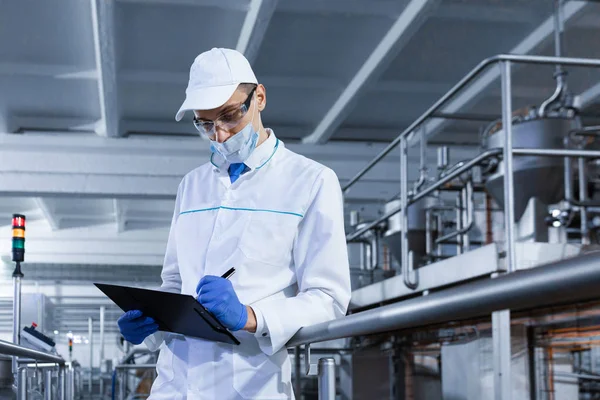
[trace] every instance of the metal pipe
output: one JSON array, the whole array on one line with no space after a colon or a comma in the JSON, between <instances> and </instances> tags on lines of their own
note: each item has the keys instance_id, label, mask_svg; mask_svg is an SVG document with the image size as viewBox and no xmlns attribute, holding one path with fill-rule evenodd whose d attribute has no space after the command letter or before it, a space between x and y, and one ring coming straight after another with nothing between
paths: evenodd
<instances>
[{"instance_id":1,"label":"metal pipe","mask_svg":"<svg viewBox=\"0 0 600 400\"><path fill-rule=\"evenodd\" d=\"M511 275L516 269L516 255L514 243L515 229L514 177L513 164L512 109L511 61L501 63L502 115L502 125L504 133L503 160L504 201L506 268L507 273ZM510 308L500 310L492 313L492 329L494 368L495 400L508 400L512 399L511 372L511 341Z\"/></svg>"},{"instance_id":2,"label":"metal pipe","mask_svg":"<svg viewBox=\"0 0 600 400\"><path fill-rule=\"evenodd\" d=\"M89 374L89 380L88 393L92 395L93 389L93 321L91 317L89 317L88 320L88 326L89 348L89 352L90 357L89 364L90 369Z\"/></svg>"},{"instance_id":3,"label":"metal pipe","mask_svg":"<svg viewBox=\"0 0 600 400\"><path fill-rule=\"evenodd\" d=\"M67 370L67 376L68 396L68 400L74 400L75 398L76 389L75 374L75 370L71 368L70 368L68 369Z\"/></svg>"},{"instance_id":4,"label":"metal pipe","mask_svg":"<svg viewBox=\"0 0 600 400\"><path fill-rule=\"evenodd\" d=\"M474 196L473 183L470 179L462 192L463 200L463 204L466 204L463 214L463 231L465 231L461 233L462 236L463 252L469 251L470 247L470 239L468 233L474 224Z\"/></svg>"},{"instance_id":5,"label":"metal pipe","mask_svg":"<svg viewBox=\"0 0 600 400\"><path fill-rule=\"evenodd\" d=\"M600 270L597 266L600 252L592 252L587 254L563 260L528 270L522 270L495 278L476 281L392 304L361 312L323 323L301 328L286 345L290 347L342 338L359 336L420 327L432 324L485 316L496 310L508 309L521 310L570 303L592 299L597 299L600 282Z\"/></svg>"},{"instance_id":6,"label":"metal pipe","mask_svg":"<svg viewBox=\"0 0 600 400\"><path fill-rule=\"evenodd\" d=\"M445 170L448 166L449 162L449 148L446 146L442 146L437 149L437 166L438 170L440 173Z\"/></svg>"},{"instance_id":7,"label":"metal pipe","mask_svg":"<svg viewBox=\"0 0 600 400\"><path fill-rule=\"evenodd\" d=\"M419 180L415 183L414 190L416 192L421 189L421 188L426 182L427 178L426 155L427 138L426 133L425 127L421 125L420 132L420 155Z\"/></svg>"},{"instance_id":8,"label":"metal pipe","mask_svg":"<svg viewBox=\"0 0 600 400\"><path fill-rule=\"evenodd\" d=\"M318 364L318 400L336 400L336 380L335 367L336 367L334 358L320 358Z\"/></svg>"},{"instance_id":9,"label":"metal pipe","mask_svg":"<svg viewBox=\"0 0 600 400\"><path fill-rule=\"evenodd\" d=\"M513 155L523 156L527 156L531 155L536 156L561 157L572 157L595 158L600 158L600 151L583 150L563 149L546 149L524 148L513 148Z\"/></svg>"},{"instance_id":10,"label":"metal pipe","mask_svg":"<svg viewBox=\"0 0 600 400\"><path fill-rule=\"evenodd\" d=\"M52 400L52 369L46 369L44 372L44 400Z\"/></svg>"},{"instance_id":11,"label":"metal pipe","mask_svg":"<svg viewBox=\"0 0 600 400\"><path fill-rule=\"evenodd\" d=\"M21 313L21 276L13 274L13 339L13 344L20 345L20 335ZM13 375L16 375L18 371L17 359L16 355L12 357L12 371Z\"/></svg>"},{"instance_id":12,"label":"metal pipe","mask_svg":"<svg viewBox=\"0 0 600 400\"><path fill-rule=\"evenodd\" d=\"M425 211L425 220L426 242L426 256L430 256L432 255L433 243L433 234L432 223L431 218L432 220L432 214L433 210L431 208L427 208Z\"/></svg>"},{"instance_id":13,"label":"metal pipe","mask_svg":"<svg viewBox=\"0 0 600 400\"><path fill-rule=\"evenodd\" d=\"M64 365L65 360L60 357L54 355L39 351L31 349L8 342L0 340L0 354L8 355L10 356L27 357L35 360L49 362Z\"/></svg>"},{"instance_id":14,"label":"metal pipe","mask_svg":"<svg viewBox=\"0 0 600 400\"><path fill-rule=\"evenodd\" d=\"M555 67L555 76L557 83L556 88L552 96L542 103L539 109L539 114L542 118L546 115L546 111L549 106L559 100L566 88L565 72L563 70L561 65L557 64ZM554 25L555 51L555 57L561 57L562 49L562 38L563 24L561 0L555 0Z\"/></svg>"},{"instance_id":15,"label":"metal pipe","mask_svg":"<svg viewBox=\"0 0 600 400\"><path fill-rule=\"evenodd\" d=\"M378 231L377 229L372 231L371 242L371 262L370 269L374 269L378 268L380 263L379 262L379 229Z\"/></svg>"},{"instance_id":16,"label":"metal pipe","mask_svg":"<svg viewBox=\"0 0 600 400\"><path fill-rule=\"evenodd\" d=\"M502 64L501 74L502 78L502 107L504 138L503 161L504 173L505 237L507 268L508 273L514 272L516 268L516 258L514 246L514 227L515 223L514 186L513 157L512 144L513 140L512 133L512 118L511 120L512 108L511 79L511 65L509 61Z\"/></svg>"},{"instance_id":17,"label":"metal pipe","mask_svg":"<svg viewBox=\"0 0 600 400\"><path fill-rule=\"evenodd\" d=\"M501 154L502 150L498 148L494 148L486 151L469 161L459 168L435 182L423 190L408 199L408 205L412 204L421 199L431 194L446 184L462 174L466 172L483 161L491 157ZM375 221L370 223L350 234L346 236L347 241L351 241L362 235L364 233L401 211L401 207L400 207L390 211Z\"/></svg>"},{"instance_id":18,"label":"metal pipe","mask_svg":"<svg viewBox=\"0 0 600 400\"><path fill-rule=\"evenodd\" d=\"M27 368L25 367L21 367L18 371L18 385L17 390L18 400L26 400L27 398L28 393L27 380Z\"/></svg>"},{"instance_id":19,"label":"metal pipe","mask_svg":"<svg viewBox=\"0 0 600 400\"><path fill-rule=\"evenodd\" d=\"M490 58L492 62L509 61L516 63L530 64L547 65L557 64L563 66L572 66L585 67L600 68L600 60L587 58L565 57L542 56L507 54L503 54Z\"/></svg>"},{"instance_id":20,"label":"metal pipe","mask_svg":"<svg viewBox=\"0 0 600 400\"><path fill-rule=\"evenodd\" d=\"M419 281L418 277L413 268L413 261L409 247L408 234L409 227L408 214L408 171L407 138L402 138L400 147L401 191L400 202L402 222L401 231L401 268L403 271L403 279L405 286L411 289L416 289ZM414 272L415 277L413 281L411 276Z\"/></svg>"},{"instance_id":21,"label":"metal pipe","mask_svg":"<svg viewBox=\"0 0 600 400\"><path fill-rule=\"evenodd\" d=\"M570 202L572 201L572 192L573 194L572 185L572 163L570 157L565 157L563 161L564 166L563 167L564 193L564 197L565 201ZM569 144L570 146L569 138L565 136L564 141L565 148L568 150Z\"/></svg>"},{"instance_id":22,"label":"metal pipe","mask_svg":"<svg viewBox=\"0 0 600 400\"><path fill-rule=\"evenodd\" d=\"M66 392L65 367L61 367L59 368L58 377L59 395L59 399L62 400L67 400Z\"/></svg>"},{"instance_id":23,"label":"metal pipe","mask_svg":"<svg viewBox=\"0 0 600 400\"><path fill-rule=\"evenodd\" d=\"M436 224L437 232L441 233L443 230L443 218L441 214L436 215ZM443 250L441 244L436 244L436 256L438 257L442 257Z\"/></svg>"},{"instance_id":24,"label":"metal pipe","mask_svg":"<svg viewBox=\"0 0 600 400\"><path fill-rule=\"evenodd\" d=\"M120 364L115 367L115 369L122 370L126 370L130 369L134 370L141 369L151 369L156 368L157 364Z\"/></svg>"},{"instance_id":25,"label":"metal pipe","mask_svg":"<svg viewBox=\"0 0 600 400\"><path fill-rule=\"evenodd\" d=\"M586 191L587 187L586 170L585 159L580 157L578 160L578 164L579 172L578 170L579 186L579 200L582 205L587 201L587 195ZM581 241L582 245L590 245L590 237L588 227L587 215L587 211L586 207L580 207L580 215Z\"/></svg>"},{"instance_id":26,"label":"metal pipe","mask_svg":"<svg viewBox=\"0 0 600 400\"><path fill-rule=\"evenodd\" d=\"M455 216L456 224L456 228L457 228L453 237L457 237L456 250L456 254L458 255L462 254L462 237L461 232L463 228L462 225L462 209L463 205L460 193L456 200L456 218Z\"/></svg>"},{"instance_id":27,"label":"metal pipe","mask_svg":"<svg viewBox=\"0 0 600 400\"><path fill-rule=\"evenodd\" d=\"M294 348L294 387L295 397L299 399L301 398L301 360L300 355L301 353L299 345Z\"/></svg>"},{"instance_id":28,"label":"metal pipe","mask_svg":"<svg viewBox=\"0 0 600 400\"><path fill-rule=\"evenodd\" d=\"M125 400L127 395L127 374L125 370L119 371L120 378L119 394L119 399L121 400Z\"/></svg>"},{"instance_id":29,"label":"metal pipe","mask_svg":"<svg viewBox=\"0 0 600 400\"><path fill-rule=\"evenodd\" d=\"M399 145L401 138L409 135L419 126L450 99L470 83L474 78L491 65L503 61L509 61L517 63L532 64L539 64L543 65L554 64L587 67L600 68L600 61L594 59L557 57L522 55L511 55L501 54L483 60L466 75L426 111L409 126L347 183L342 188L344 193L372 168L395 148Z\"/></svg>"},{"instance_id":30,"label":"metal pipe","mask_svg":"<svg viewBox=\"0 0 600 400\"><path fill-rule=\"evenodd\" d=\"M100 322L99 320L100 327L100 339L99 364L100 362L99 369L100 376L99 387L101 397L104 393L104 381L102 377L103 373L104 355L104 344L105 336L104 338L105 312L105 306L100 306L100 316L99 314Z\"/></svg>"}]
</instances>

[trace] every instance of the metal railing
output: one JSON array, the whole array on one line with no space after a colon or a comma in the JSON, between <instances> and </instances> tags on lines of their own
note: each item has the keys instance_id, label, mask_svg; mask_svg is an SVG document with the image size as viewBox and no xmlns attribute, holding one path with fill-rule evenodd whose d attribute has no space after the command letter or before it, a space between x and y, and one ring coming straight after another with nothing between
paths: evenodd
<instances>
[{"instance_id":1,"label":"metal railing","mask_svg":"<svg viewBox=\"0 0 600 400\"><path fill-rule=\"evenodd\" d=\"M598 288L600 284L600 251L599 251L556 262L542 267L504 275L496 278L472 282L448 289L370 310L361 312L320 324L301 328L287 343L287 348L331 340L417 328L434 324L486 316L495 311L503 309L523 310L589 300L598 299Z\"/></svg>"},{"instance_id":2,"label":"metal railing","mask_svg":"<svg viewBox=\"0 0 600 400\"><path fill-rule=\"evenodd\" d=\"M355 240L370 229L397 214L401 214L401 226L408 227L408 206L439 189L444 184L459 176L490 157L501 154L503 159L505 239L507 264L507 272L513 272L516 268L516 257L514 249L514 232L515 228L513 159L513 155L540 155L562 157L598 157L599 152L577 150L543 149L512 149L512 103L511 70L512 63L548 65L561 65L600 68L600 60L592 59L537 56L507 55L497 55L481 62L396 138L343 187L344 194L363 176L396 147L400 145L400 206L373 222L347 235L347 241ZM502 91L502 122L505 137L503 149L490 149L454 170L428 187L409 196L408 189L408 139L426 120L430 118L454 96L487 68L499 63ZM405 285L413 290L418 287L418 271L414 270L408 243L408 229L402 229L400 246L401 256L400 264L403 270ZM426 140L421 135L418 140Z\"/></svg>"},{"instance_id":3,"label":"metal railing","mask_svg":"<svg viewBox=\"0 0 600 400\"><path fill-rule=\"evenodd\" d=\"M44 399L51 400L56 392L58 400L74 400L76 389L74 384L75 380L75 371L74 364L67 362L59 356L28 348L8 342L0 340L0 354L12 356L18 365L16 377L17 399L22 400L27 399L30 391L28 376L28 369L43 370L43 391ZM53 381L55 372L57 375L57 390L53 389Z\"/></svg>"},{"instance_id":4,"label":"metal railing","mask_svg":"<svg viewBox=\"0 0 600 400\"><path fill-rule=\"evenodd\" d=\"M400 206L377 220L347 235L347 241L355 240L369 230L397 214L401 213L400 265L403 271L405 285L412 290L417 289L419 284L418 270L414 270L412 253L408 244L408 206L437 190L447 183L491 157L501 156L503 161L504 212L506 273L512 274L516 270L513 156L536 155L571 158L579 156L581 165L583 158L599 158L600 152L564 149L514 149L512 130L512 64L528 64L600 68L600 60L593 59L519 55L498 55L482 61L408 127L347 183L342 187L344 195L369 171L396 147L400 145ZM514 289L521 289L524 283L510 276L464 285L474 291L470 294L461 287L418 299L413 299L316 326L301 329L290 342L290 346L317 341L381 332L385 330L413 327L460 318L469 310L493 312L492 319L494 343L494 382L497 399L510 398L510 309L525 304L541 306L552 298L540 298L535 290L515 293ZM411 196L408 191L408 141L427 120L438 115L447 102L485 70L497 63L500 70L502 105L502 125L505 138L502 149L490 149L462 165L424 189L416 188ZM548 268L544 268L540 271L532 271L524 276L532 278L530 284L542 293L554 298L561 297L555 292L547 292L547 288L558 285L563 292L568 285L561 281L547 281ZM511 282L515 287L505 287L506 292L498 294L496 299L486 297L484 293L494 293L498 287L504 287L503 282ZM522 299L522 304L513 302L505 293L512 293L514 297ZM592 271L588 271L596 282L600 276ZM583 288L586 282L578 281ZM581 214L585 214L585 207L582 207ZM419 140L427 140L421 134ZM523 273L519 273L519 278L523 279ZM531 303L532 298L540 301ZM582 238L585 233L582 225ZM573 287L568 290L579 291ZM544 102L544 108L550 103ZM544 283L541 287L536 282ZM464 299L473 300L465 303ZM494 305L486 308L485 304Z\"/></svg>"},{"instance_id":5,"label":"metal railing","mask_svg":"<svg viewBox=\"0 0 600 400\"><path fill-rule=\"evenodd\" d=\"M58 356L28 348L8 342L0 340L0 354L9 355L9 356L26 357L38 361L53 363L60 365L65 365L65 360Z\"/></svg>"}]
</instances>

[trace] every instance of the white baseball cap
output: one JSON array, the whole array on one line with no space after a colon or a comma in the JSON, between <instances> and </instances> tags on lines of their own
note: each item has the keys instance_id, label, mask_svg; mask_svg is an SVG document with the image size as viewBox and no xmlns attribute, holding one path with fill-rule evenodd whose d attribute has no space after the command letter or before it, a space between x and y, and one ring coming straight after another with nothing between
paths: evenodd
<instances>
[{"instance_id":1,"label":"white baseball cap","mask_svg":"<svg viewBox=\"0 0 600 400\"><path fill-rule=\"evenodd\" d=\"M217 108L226 103L233 94L240 83L249 83L258 84L257 80L248 60L239 51L223 48L212 48L211 50L201 53L195 59L190 69L189 81L186 91L186 97L175 117L176 121L180 121L184 115L186 111L197 110L208 110Z\"/></svg>"}]
</instances>

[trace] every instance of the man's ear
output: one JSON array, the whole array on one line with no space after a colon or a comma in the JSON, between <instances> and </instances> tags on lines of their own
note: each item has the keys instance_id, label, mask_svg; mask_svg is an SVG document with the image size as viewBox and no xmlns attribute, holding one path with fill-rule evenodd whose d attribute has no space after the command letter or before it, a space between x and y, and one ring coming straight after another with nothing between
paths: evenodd
<instances>
[{"instance_id":1,"label":"man's ear","mask_svg":"<svg viewBox=\"0 0 600 400\"><path fill-rule=\"evenodd\" d=\"M255 92L256 94L256 98L258 110L262 112L266 107L266 89L263 84L259 84Z\"/></svg>"}]
</instances>

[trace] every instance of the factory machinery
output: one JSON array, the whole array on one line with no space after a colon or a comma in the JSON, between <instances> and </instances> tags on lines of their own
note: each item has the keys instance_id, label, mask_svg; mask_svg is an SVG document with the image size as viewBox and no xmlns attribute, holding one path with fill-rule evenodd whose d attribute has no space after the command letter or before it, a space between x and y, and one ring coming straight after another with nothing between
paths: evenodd
<instances>
[{"instance_id":1,"label":"factory machinery","mask_svg":"<svg viewBox=\"0 0 600 400\"><path fill-rule=\"evenodd\" d=\"M438 399L469 400L492 399L571 400L600 399L600 126L583 126L577 98L568 90L566 69L577 67L600 69L600 60L560 57L560 29L556 29L556 56L497 55L481 62L343 187L344 194L394 149L400 150L400 193L384 204L381 218L363 221L357 212L351 211L348 245L360 248L358 260L352 269L353 292L348 317L301 329L287 345L296 348L296 376L316 374L313 382L321 398L366 399ZM437 173L426 165L427 139L425 129L430 118L454 118L480 120L481 116L441 114L446 103L481 74L492 68L499 69L502 88L502 117L481 126L481 151L476 157L451 163L448 147L437 148ZM555 67L556 91L544 102L515 110L512 105L511 71L522 65ZM408 146L419 143L421 164L419 179L409 184ZM310 380L297 376L296 391L309 400ZM310 348L331 353L315 366L316 355L311 362ZM300 370L301 353L306 370Z\"/></svg>"}]
</instances>

